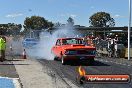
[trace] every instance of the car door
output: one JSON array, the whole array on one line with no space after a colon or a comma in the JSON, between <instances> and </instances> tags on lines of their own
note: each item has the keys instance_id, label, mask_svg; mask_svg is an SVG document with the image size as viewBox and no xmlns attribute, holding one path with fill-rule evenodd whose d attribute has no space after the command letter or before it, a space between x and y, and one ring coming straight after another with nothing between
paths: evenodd
<instances>
[{"instance_id":1,"label":"car door","mask_svg":"<svg viewBox=\"0 0 132 88\"><path fill-rule=\"evenodd\" d=\"M53 51L55 55L59 57L60 55L61 42L60 39L58 39L55 46L53 47Z\"/></svg>"}]
</instances>

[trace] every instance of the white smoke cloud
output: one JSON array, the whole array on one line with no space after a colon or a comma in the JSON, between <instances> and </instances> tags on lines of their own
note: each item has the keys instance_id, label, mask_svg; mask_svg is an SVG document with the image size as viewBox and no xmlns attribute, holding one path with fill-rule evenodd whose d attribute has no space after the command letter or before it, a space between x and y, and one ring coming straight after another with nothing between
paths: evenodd
<instances>
[{"instance_id":1,"label":"white smoke cloud","mask_svg":"<svg viewBox=\"0 0 132 88\"><path fill-rule=\"evenodd\" d=\"M37 57L43 59L53 60L54 55L51 53L51 49L55 44L57 39L60 38L71 37L75 37L80 34L75 30L73 29L75 28L71 27L65 26L67 27L60 28L56 30L56 31L51 34L48 32L41 32L40 36L40 40L39 44L32 49L28 49L28 55L32 57Z\"/></svg>"}]
</instances>

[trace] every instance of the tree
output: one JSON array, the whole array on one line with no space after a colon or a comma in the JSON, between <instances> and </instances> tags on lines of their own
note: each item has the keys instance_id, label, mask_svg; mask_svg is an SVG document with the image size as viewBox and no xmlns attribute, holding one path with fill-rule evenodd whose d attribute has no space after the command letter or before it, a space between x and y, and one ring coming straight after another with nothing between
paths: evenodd
<instances>
[{"instance_id":1,"label":"tree","mask_svg":"<svg viewBox=\"0 0 132 88\"><path fill-rule=\"evenodd\" d=\"M48 22L48 27L50 28L54 26L55 25L51 22Z\"/></svg>"},{"instance_id":2,"label":"tree","mask_svg":"<svg viewBox=\"0 0 132 88\"><path fill-rule=\"evenodd\" d=\"M62 25L62 24L58 22L54 24L54 27L61 27Z\"/></svg>"},{"instance_id":3,"label":"tree","mask_svg":"<svg viewBox=\"0 0 132 88\"><path fill-rule=\"evenodd\" d=\"M34 37L39 38L40 31L37 30L47 29L50 28L50 30L52 26L53 28L53 24L54 23L50 22L43 17L37 16L32 16L30 17L26 17L26 19L25 19L23 27L24 27L24 31L26 34L27 35L31 37ZM36 30L38 31L35 31ZM30 34L27 34L28 33Z\"/></svg>"},{"instance_id":4,"label":"tree","mask_svg":"<svg viewBox=\"0 0 132 88\"><path fill-rule=\"evenodd\" d=\"M53 27L53 23L51 22L47 22L49 21L44 18L45 17L36 16L32 16L30 17L26 17L25 21L24 22L24 27L27 31L29 29L38 30L47 29L45 28Z\"/></svg>"},{"instance_id":5,"label":"tree","mask_svg":"<svg viewBox=\"0 0 132 88\"><path fill-rule=\"evenodd\" d=\"M22 25L20 24L9 23L7 24L0 24L0 32L5 35L14 35L15 36L19 34L22 27Z\"/></svg>"},{"instance_id":6,"label":"tree","mask_svg":"<svg viewBox=\"0 0 132 88\"><path fill-rule=\"evenodd\" d=\"M67 21L68 23L68 25L73 26L74 25L74 21L70 16Z\"/></svg>"},{"instance_id":7,"label":"tree","mask_svg":"<svg viewBox=\"0 0 132 88\"><path fill-rule=\"evenodd\" d=\"M92 27L114 27L115 25L115 20L111 17L109 13L103 12L98 12L94 14L89 18L90 27L91 26Z\"/></svg>"}]
</instances>

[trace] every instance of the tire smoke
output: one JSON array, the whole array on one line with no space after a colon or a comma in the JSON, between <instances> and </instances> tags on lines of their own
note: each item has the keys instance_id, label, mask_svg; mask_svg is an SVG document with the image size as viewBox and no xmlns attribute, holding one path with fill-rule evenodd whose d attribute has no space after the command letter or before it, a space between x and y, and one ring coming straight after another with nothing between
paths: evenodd
<instances>
[{"instance_id":1,"label":"tire smoke","mask_svg":"<svg viewBox=\"0 0 132 88\"><path fill-rule=\"evenodd\" d=\"M38 58L41 59L39 58L43 59L52 60L54 59L54 55L51 53L51 49L55 44L57 39L59 38L74 37L78 37L78 35L80 35L77 30L72 27L65 27L57 29L51 34L48 32L41 32L40 35L40 39L39 44L38 44L34 47L31 49L26 50L28 51L28 55L32 57Z\"/></svg>"}]
</instances>

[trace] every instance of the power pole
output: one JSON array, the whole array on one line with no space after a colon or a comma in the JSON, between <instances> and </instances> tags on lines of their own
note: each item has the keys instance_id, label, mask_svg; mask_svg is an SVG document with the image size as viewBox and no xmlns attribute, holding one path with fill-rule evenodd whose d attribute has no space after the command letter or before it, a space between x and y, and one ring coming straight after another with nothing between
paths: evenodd
<instances>
[{"instance_id":1,"label":"power pole","mask_svg":"<svg viewBox=\"0 0 132 88\"><path fill-rule=\"evenodd\" d=\"M129 17L128 30L128 60L130 60L130 39L131 27L131 0L129 0Z\"/></svg>"}]
</instances>

